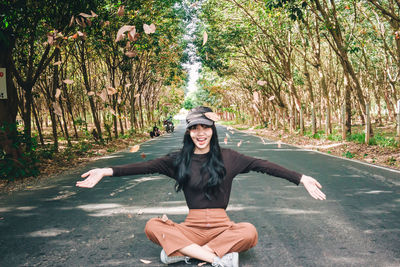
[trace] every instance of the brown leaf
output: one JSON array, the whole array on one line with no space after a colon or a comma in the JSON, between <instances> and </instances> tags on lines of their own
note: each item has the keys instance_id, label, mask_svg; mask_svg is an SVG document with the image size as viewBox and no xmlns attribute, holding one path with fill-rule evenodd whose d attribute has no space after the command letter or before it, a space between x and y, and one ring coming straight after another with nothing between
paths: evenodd
<instances>
[{"instance_id":1,"label":"brown leaf","mask_svg":"<svg viewBox=\"0 0 400 267\"><path fill-rule=\"evenodd\" d=\"M140 148L140 146L138 145L134 145L134 146L130 148L130 152L134 153L138 151Z\"/></svg>"},{"instance_id":2,"label":"brown leaf","mask_svg":"<svg viewBox=\"0 0 400 267\"><path fill-rule=\"evenodd\" d=\"M54 113L59 116L62 116L62 111L58 103L57 102L53 102Z\"/></svg>"},{"instance_id":3,"label":"brown leaf","mask_svg":"<svg viewBox=\"0 0 400 267\"><path fill-rule=\"evenodd\" d=\"M91 17L98 17L98 15L91 10Z\"/></svg>"},{"instance_id":4,"label":"brown leaf","mask_svg":"<svg viewBox=\"0 0 400 267\"><path fill-rule=\"evenodd\" d=\"M121 40L125 37L125 34L123 34L127 31L131 31L136 27L134 26L129 25L125 25L123 26L118 30L117 35L115 41L116 42L120 41Z\"/></svg>"},{"instance_id":5,"label":"brown leaf","mask_svg":"<svg viewBox=\"0 0 400 267\"><path fill-rule=\"evenodd\" d=\"M85 36L85 34L79 31L77 31L77 34L81 37Z\"/></svg>"},{"instance_id":6,"label":"brown leaf","mask_svg":"<svg viewBox=\"0 0 400 267\"><path fill-rule=\"evenodd\" d=\"M278 142L277 140L277 144L278 148L281 148L281 143L282 143L280 139Z\"/></svg>"},{"instance_id":7,"label":"brown leaf","mask_svg":"<svg viewBox=\"0 0 400 267\"><path fill-rule=\"evenodd\" d=\"M53 44L54 40L54 39L53 35L47 35L48 40L47 41L48 44L51 45Z\"/></svg>"},{"instance_id":8,"label":"brown leaf","mask_svg":"<svg viewBox=\"0 0 400 267\"><path fill-rule=\"evenodd\" d=\"M220 118L216 113L212 112L207 112L203 114L209 119L213 121L217 121L221 119Z\"/></svg>"},{"instance_id":9,"label":"brown leaf","mask_svg":"<svg viewBox=\"0 0 400 267\"><path fill-rule=\"evenodd\" d=\"M257 83L258 85L263 86L267 84L267 82L263 80L258 80Z\"/></svg>"},{"instance_id":10,"label":"brown leaf","mask_svg":"<svg viewBox=\"0 0 400 267\"><path fill-rule=\"evenodd\" d=\"M165 223L167 220L168 222L168 218L166 214L163 214L161 218L161 220Z\"/></svg>"},{"instance_id":11,"label":"brown leaf","mask_svg":"<svg viewBox=\"0 0 400 267\"><path fill-rule=\"evenodd\" d=\"M98 95L105 103L107 100L107 90L105 89L100 93Z\"/></svg>"},{"instance_id":12,"label":"brown leaf","mask_svg":"<svg viewBox=\"0 0 400 267\"><path fill-rule=\"evenodd\" d=\"M135 94L134 97L136 98L140 97L140 96L139 92L138 94Z\"/></svg>"},{"instance_id":13,"label":"brown leaf","mask_svg":"<svg viewBox=\"0 0 400 267\"><path fill-rule=\"evenodd\" d=\"M56 90L55 98L58 99L59 98L61 94L61 90L58 88Z\"/></svg>"},{"instance_id":14,"label":"brown leaf","mask_svg":"<svg viewBox=\"0 0 400 267\"><path fill-rule=\"evenodd\" d=\"M124 86L127 88L131 86L133 84L129 83Z\"/></svg>"},{"instance_id":15,"label":"brown leaf","mask_svg":"<svg viewBox=\"0 0 400 267\"><path fill-rule=\"evenodd\" d=\"M150 264L151 262L151 261L143 259L140 259L141 262L145 264Z\"/></svg>"},{"instance_id":16,"label":"brown leaf","mask_svg":"<svg viewBox=\"0 0 400 267\"><path fill-rule=\"evenodd\" d=\"M274 100L275 96L274 95L270 97L267 99L270 101Z\"/></svg>"},{"instance_id":17,"label":"brown leaf","mask_svg":"<svg viewBox=\"0 0 400 267\"><path fill-rule=\"evenodd\" d=\"M150 34L155 33L156 27L153 23L151 25L143 24L143 27L144 31L146 34Z\"/></svg>"},{"instance_id":18,"label":"brown leaf","mask_svg":"<svg viewBox=\"0 0 400 267\"><path fill-rule=\"evenodd\" d=\"M89 96L92 96L96 94L94 93L96 92L90 91L86 94Z\"/></svg>"},{"instance_id":19,"label":"brown leaf","mask_svg":"<svg viewBox=\"0 0 400 267\"><path fill-rule=\"evenodd\" d=\"M198 266L202 266L207 264L207 262L202 262L198 263Z\"/></svg>"},{"instance_id":20,"label":"brown leaf","mask_svg":"<svg viewBox=\"0 0 400 267\"><path fill-rule=\"evenodd\" d=\"M75 81L68 79L66 79L62 81L66 84L73 84L74 82Z\"/></svg>"},{"instance_id":21,"label":"brown leaf","mask_svg":"<svg viewBox=\"0 0 400 267\"><path fill-rule=\"evenodd\" d=\"M253 101L256 103L260 102L259 101L259 93L256 91L254 91L253 94Z\"/></svg>"},{"instance_id":22,"label":"brown leaf","mask_svg":"<svg viewBox=\"0 0 400 267\"><path fill-rule=\"evenodd\" d=\"M57 66L55 65L59 66L57 65L61 65L62 62L60 61L56 61L58 62L54 62L53 65Z\"/></svg>"},{"instance_id":23,"label":"brown leaf","mask_svg":"<svg viewBox=\"0 0 400 267\"><path fill-rule=\"evenodd\" d=\"M72 16L70 21L69 26L70 28L73 24L75 19L74 16Z\"/></svg>"},{"instance_id":24,"label":"brown leaf","mask_svg":"<svg viewBox=\"0 0 400 267\"><path fill-rule=\"evenodd\" d=\"M206 31L204 31L203 34L203 45L202 43L203 47L207 42L208 38L208 35Z\"/></svg>"},{"instance_id":25,"label":"brown leaf","mask_svg":"<svg viewBox=\"0 0 400 267\"><path fill-rule=\"evenodd\" d=\"M123 6L119 6L117 13L118 16L123 16L124 14L124 6L122 5Z\"/></svg>"},{"instance_id":26,"label":"brown leaf","mask_svg":"<svg viewBox=\"0 0 400 267\"><path fill-rule=\"evenodd\" d=\"M125 52L125 55L129 57L130 58L137 56L137 53L134 51L129 51Z\"/></svg>"},{"instance_id":27,"label":"brown leaf","mask_svg":"<svg viewBox=\"0 0 400 267\"><path fill-rule=\"evenodd\" d=\"M88 18L93 17L91 15L84 13L80 13L79 15L83 17Z\"/></svg>"},{"instance_id":28,"label":"brown leaf","mask_svg":"<svg viewBox=\"0 0 400 267\"><path fill-rule=\"evenodd\" d=\"M226 134L226 138L230 138L230 136L227 132Z\"/></svg>"},{"instance_id":29,"label":"brown leaf","mask_svg":"<svg viewBox=\"0 0 400 267\"><path fill-rule=\"evenodd\" d=\"M228 138L226 136L224 139L224 142L227 146L228 140Z\"/></svg>"},{"instance_id":30,"label":"brown leaf","mask_svg":"<svg viewBox=\"0 0 400 267\"><path fill-rule=\"evenodd\" d=\"M242 140L240 140L237 145L239 148L242 144Z\"/></svg>"},{"instance_id":31,"label":"brown leaf","mask_svg":"<svg viewBox=\"0 0 400 267\"><path fill-rule=\"evenodd\" d=\"M116 112L112 109L110 108L109 110L112 115L117 116Z\"/></svg>"},{"instance_id":32,"label":"brown leaf","mask_svg":"<svg viewBox=\"0 0 400 267\"><path fill-rule=\"evenodd\" d=\"M145 153L141 153L141 156L144 160L146 158L146 154Z\"/></svg>"},{"instance_id":33,"label":"brown leaf","mask_svg":"<svg viewBox=\"0 0 400 267\"><path fill-rule=\"evenodd\" d=\"M111 87L108 87L107 90L108 95L113 95L117 93L118 92L115 88Z\"/></svg>"},{"instance_id":34,"label":"brown leaf","mask_svg":"<svg viewBox=\"0 0 400 267\"><path fill-rule=\"evenodd\" d=\"M130 41L135 41L136 30L135 26L133 26L133 30L132 28L128 33L128 37Z\"/></svg>"}]
</instances>

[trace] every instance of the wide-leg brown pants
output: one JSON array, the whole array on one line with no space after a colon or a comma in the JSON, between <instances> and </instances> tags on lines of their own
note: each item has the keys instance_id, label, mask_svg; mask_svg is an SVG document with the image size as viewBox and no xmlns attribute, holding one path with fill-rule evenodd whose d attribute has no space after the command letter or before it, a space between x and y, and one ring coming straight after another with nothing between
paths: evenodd
<instances>
[{"instance_id":1,"label":"wide-leg brown pants","mask_svg":"<svg viewBox=\"0 0 400 267\"><path fill-rule=\"evenodd\" d=\"M148 221L145 227L145 232L148 238L153 242L161 246L165 251L168 256L173 255L173 256L182 255L178 250L194 243L201 246L206 245L212 249L219 258L226 254L232 252L241 252L249 249L253 247L257 244L258 236L256 228L251 224L246 222L236 223L230 220L224 209L190 209L188 214L184 222L179 224L172 221L159 218L153 218Z\"/></svg>"}]
</instances>

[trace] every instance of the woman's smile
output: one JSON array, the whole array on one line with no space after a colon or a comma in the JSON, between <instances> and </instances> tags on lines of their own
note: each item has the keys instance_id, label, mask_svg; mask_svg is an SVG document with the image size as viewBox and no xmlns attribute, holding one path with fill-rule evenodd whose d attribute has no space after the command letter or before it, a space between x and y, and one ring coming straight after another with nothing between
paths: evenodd
<instances>
[{"instance_id":1,"label":"woman's smile","mask_svg":"<svg viewBox=\"0 0 400 267\"><path fill-rule=\"evenodd\" d=\"M190 128L190 135L195 145L195 149L194 153L197 154L204 154L209 152L210 148L210 143L213 132L211 127L209 126L198 124L200 125L195 125Z\"/></svg>"}]
</instances>

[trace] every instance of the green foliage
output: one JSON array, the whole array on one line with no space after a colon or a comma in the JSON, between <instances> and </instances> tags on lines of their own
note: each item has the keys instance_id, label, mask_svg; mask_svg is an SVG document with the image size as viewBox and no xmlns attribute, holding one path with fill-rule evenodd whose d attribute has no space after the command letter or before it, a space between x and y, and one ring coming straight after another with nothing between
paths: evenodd
<instances>
[{"instance_id":1,"label":"green foliage","mask_svg":"<svg viewBox=\"0 0 400 267\"><path fill-rule=\"evenodd\" d=\"M354 154L349 151L347 151L343 153L342 156L347 158L351 158L350 159L355 157L355 154Z\"/></svg>"}]
</instances>

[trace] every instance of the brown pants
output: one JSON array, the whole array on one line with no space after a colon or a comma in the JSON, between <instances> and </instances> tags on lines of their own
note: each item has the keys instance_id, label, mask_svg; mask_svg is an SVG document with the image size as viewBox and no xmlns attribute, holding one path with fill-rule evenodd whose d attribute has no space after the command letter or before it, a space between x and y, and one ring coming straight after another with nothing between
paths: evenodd
<instances>
[{"instance_id":1,"label":"brown pants","mask_svg":"<svg viewBox=\"0 0 400 267\"><path fill-rule=\"evenodd\" d=\"M229 219L224 209L191 209L184 222L179 224L172 221L158 218L153 218L148 221L145 227L145 232L148 238L153 242L161 246L165 251L168 256L173 255L173 256L182 255L178 250L192 244L197 244L201 246L206 245L212 249L219 258L226 254L232 252L239 252L247 250L253 247L257 244L257 239L258 235L256 229L252 224L245 222L239 223L235 223Z\"/></svg>"}]
</instances>

